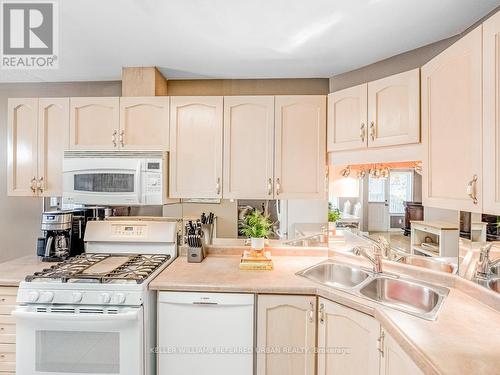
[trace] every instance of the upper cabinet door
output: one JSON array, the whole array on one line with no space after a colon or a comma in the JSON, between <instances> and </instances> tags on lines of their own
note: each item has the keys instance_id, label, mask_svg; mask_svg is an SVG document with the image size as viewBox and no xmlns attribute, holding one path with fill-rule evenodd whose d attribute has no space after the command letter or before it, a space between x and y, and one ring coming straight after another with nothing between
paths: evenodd
<instances>
[{"instance_id":1,"label":"upper cabinet door","mask_svg":"<svg viewBox=\"0 0 500 375\"><path fill-rule=\"evenodd\" d=\"M328 152L333 151L350 150L355 149L366 148L368 132L367 125L367 84L363 84L358 86L353 87L329 94L328 97L328 133L327 131L328 143L327 147Z\"/></svg>"},{"instance_id":2,"label":"upper cabinet door","mask_svg":"<svg viewBox=\"0 0 500 375\"><path fill-rule=\"evenodd\" d=\"M380 358L377 346L380 335L380 324L372 317L321 298L319 302L318 346L320 350L318 356L318 375L341 374L364 375L379 375ZM327 348L346 348L349 353L328 352Z\"/></svg>"},{"instance_id":3,"label":"upper cabinet door","mask_svg":"<svg viewBox=\"0 0 500 375\"><path fill-rule=\"evenodd\" d=\"M37 128L38 106L38 99L34 98L29 98L25 99L8 99L8 140L7 144L8 148L7 181L8 182L7 191L8 195L15 196L33 196L37 194L36 184L37 172Z\"/></svg>"},{"instance_id":4,"label":"upper cabinet door","mask_svg":"<svg viewBox=\"0 0 500 375\"><path fill-rule=\"evenodd\" d=\"M482 27L480 26L465 36L428 63L422 67L422 122L424 150L423 203L426 206L474 212L481 212L482 206L481 196L482 188L482 60Z\"/></svg>"},{"instance_id":5,"label":"upper cabinet door","mask_svg":"<svg viewBox=\"0 0 500 375\"><path fill-rule=\"evenodd\" d=\"M274 96L260 96L242 97L234 96L224 98L224 161L223 196L227 199L273 199L274 121Z\"/></svg>"},{"instance_id":6,"label":"upper cabinet door","mask_svg":"<svg viewBox=\"0 0 500 375\"><path fill-rule=\"evenodd\" d=\"M222 198L222 176L223 98L215 96L209 97L189 97L170 97L170 109L170 198Z\"/></svg>"},{"instance_id":7,"label":"upper cabinet door","mask_svg":"<svg viewBox=\"0 0 500 375\"><path fill-rule=\"evenodd\" d=\"M117 149L119 146L119 98L115 97L106 97L86 98L83 97L79 98L70 98L70 149Z\"/></svg>"},{"instance_id":8,"label":"upper cabinet door","mask_svg":"<svg viewBox=\"0 0 500 375\"><path fill-rule=\"evenodd\" d=\"M320 95L311 95L309 96L276 96L275 101L275 199L324 199L326 195L326 96Z\"/></svg>"},{"instance_id":9,"label":"upper cabinet door","mask_svg":"<svg viewBox=\"0 0 500 375\"><path fill-rule=\"evenodd\" d=\"M418 68L410 71L394 75L375 81L368 83L368 129L367 134L369 147L377 147L397 145L416 143L420 142L420 71Z\"/></svg>"},{"instance_id":10,"label":"upper cabinet door","mask_svg":"<svg viewBox=\"0 0 500 375\"><path fill-rule=\"evenodd\" d=\"M169 97L122 97L120 100L120 128L118 138L119 144L121 148L138 150L141 149L168 150L169 134Z\"/></svg>"},{"instance_id":11,"label":"upper cabinet door","mask_svg":"<svg viewBox=\"0 0 500 375\"><path fill-rule=\"evenodd\" d=\"M40 98L38 109L38 191L44 196L62 196L62 166L64 149L67 149L69 144L69 98Z\"/></svg>"},{"instance_id":12,"label":"upper cabinet door","mask_svg":"<svg viewBox=\"0 0 500 375\"><path fill-rule=\"evenodd\" d=\"M483 123L483 161L484 195L483 212L489 214L500 215L500 112L499 114L500 105L500 12L485 21L483 25Z\"/></svg>"}]
</instances>

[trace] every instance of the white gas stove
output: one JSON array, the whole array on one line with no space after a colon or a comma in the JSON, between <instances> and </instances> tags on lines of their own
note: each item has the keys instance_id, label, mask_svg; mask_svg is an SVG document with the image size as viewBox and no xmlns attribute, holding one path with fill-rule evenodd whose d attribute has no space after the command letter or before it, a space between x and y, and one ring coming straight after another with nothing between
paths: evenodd
<instances>
[{"instance_id":1,"label":"white gas stove","mask_svg":"<svg viewBox=\"0 0 500 375\"><path fill-rule=\"evenodd\" d=\"M85 234L86 253L70 259L29 276L20 284L17 300L18 306L14 312L17 322L17 375L117 374L122 375L149 375L155 373L154 348L156 344L156 293L148 290L148 283L177 256L177 232L176 223L157 221L138 220L134 221L97 221L88 223Z\"/></svg>"}]
</instances>

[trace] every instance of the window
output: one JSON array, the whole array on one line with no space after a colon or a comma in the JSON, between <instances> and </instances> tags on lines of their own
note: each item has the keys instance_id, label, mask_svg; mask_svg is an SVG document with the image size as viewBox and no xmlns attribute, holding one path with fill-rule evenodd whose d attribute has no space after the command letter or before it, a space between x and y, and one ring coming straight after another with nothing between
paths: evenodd
<instances>
[{"instance_id":1,"label":"window","mask_svg":"<svg viewBox=\"0 0 500 375\"><path fill-rule=\"evenodd\" d=\"M390 213L395 214L404 214L404 201L412 201L413 191L413 171L391 171L389 179L390 179L390 195L389 199L390 207Z\"/></svg>"},{"instance_id":2,"label":"window","mask_svg":"<svg viewBox=\"0 0 500 375\"><path fill-rule=\"evenodd\" d=\"M368 200L371 203L381 203L385 202L385 187L386 179L380 178L372 178L370 175L369 179Z\"/></svg>"}]
</instances>

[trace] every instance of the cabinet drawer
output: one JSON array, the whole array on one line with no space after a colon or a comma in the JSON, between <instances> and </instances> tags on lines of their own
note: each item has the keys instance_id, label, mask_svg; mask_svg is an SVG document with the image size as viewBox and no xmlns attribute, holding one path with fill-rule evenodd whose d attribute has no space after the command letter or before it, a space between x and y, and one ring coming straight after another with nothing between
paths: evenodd
<instances>
[{"instance_id":1,"label":"cabinet drawer","mask_svg":"<svg viewBox=\"0 0 500 375\"><path fill-rule=\"evenodd\" d=\"M15 362L16 358L15 349L15 344L0 344L0 372L5 371L11 372L15 372Z\"/></svg>"},{"instance_id":2,"label":"cabinet drawer","mask_svg":"<svg viewBox=\"0 0 500 375\"><path fill-rule=\"evenodd\" d=\"M10 316L0 316L0 344L7 344L11 343L12 344L16 342L16 329L14 317Z\"/></svg>"},{"instance_id":3,"label":"cabinet drawer","mask_svg":"<svg viewBox=\"0 0 500 375\"><path fill-rule=\"evenodd\" d=\"M17 288L11 287L0 287L0 315L10 315L12 311L15 307L16 303Z\"/></svg>"}]
</instances>

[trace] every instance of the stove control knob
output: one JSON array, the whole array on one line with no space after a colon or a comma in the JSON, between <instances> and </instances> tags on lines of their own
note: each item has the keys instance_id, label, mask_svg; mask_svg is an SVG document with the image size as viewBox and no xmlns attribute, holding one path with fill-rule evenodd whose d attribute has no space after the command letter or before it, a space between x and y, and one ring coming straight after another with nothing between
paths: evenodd
<instances>
[{"instance_id":1,"label":"stove control knob","mask_svg":"<svg viewBox=\"0 0 500 375\"><path fill-rule=\"evenodd\" d=\"M82 301L83 294L80 292L74 292L72 295L72 302L74 303L78 303Z\"/></svg>"},{"instance_id":2,"label":"stove control knob","mask_svg":"<svg viewBox=\"0 0 500 375\"><path fill-rule=\"evenodd\" d=\"M28 297L28 301L32 303L33 303L37 301L39 297L39 292L35 291L31 291L33 292L29 292Z\"/></svg>"},{"instance_id":3,"label":"stove control knob","mask_svg":"<svg viewBox=\"0 0 500 375\"><path fill-rule=\"evenodd\" d=\"M111 301L111 297L109 293L102 293L100 296L101 303L105 303L106 304L110 302Z\"/></svg>"},{"instance_id":4,"label":"stove control knob","mask_svg":"<svg viewBox=\"0 0 500 375\"><path fill-rule=\"evenodd\" d=\"M117 293L113 296L113 300L115 304L122 304L124 303L126 298L125 294L121 293Z\"/></svg>"},{"instance_id":5,"label":"stove control knob","mask_svg":"<svg viewBox=\"0 0 500 375\"><path fill-rule=\"evenodd\" d=\"M54 296L54 292L49 291L44 293L40 296L40 301L46 303L51 302L53 300Z\"/></svg>"}]
</instances>

